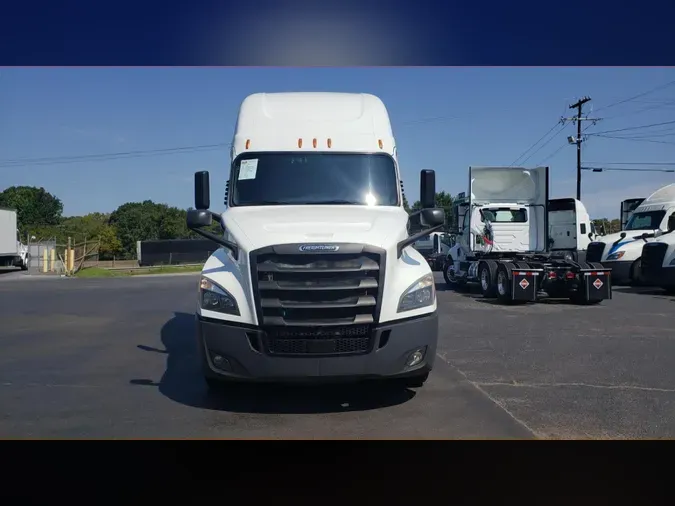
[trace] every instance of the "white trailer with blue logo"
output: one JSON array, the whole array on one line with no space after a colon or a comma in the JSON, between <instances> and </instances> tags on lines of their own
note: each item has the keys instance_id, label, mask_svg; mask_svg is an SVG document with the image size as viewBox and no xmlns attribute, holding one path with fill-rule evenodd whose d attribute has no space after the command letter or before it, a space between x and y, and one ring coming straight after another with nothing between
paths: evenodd
<instances>
[{"instance_id":1,"label":"white trailer with blue logo","mask_svg":"<svg viewBox=\"0 0 675 506\"><path fill-rule=\"evenodd\" d=\"M437 301L433 274L425 258L411 246L419 239L442 229L445 219L444 210L435 208L435 176L432 170L422 170L420 185L422 210L418 212L423 230L409 236L395 142L387 110L380 99L370 94L328 93L261 93L248 96L241 105L232 144L230 173L223 213L210 212L209 172L195 173L195 209L187 212L188 227L222 247L210 257L203 268L197 293L196 316L197 342L206 384L216 388L233 381L309 381L380 379L396 381L407 387L422 387L435 361L438 332ZM205 230L214 220L222 225L223 236Z\"/></svg>"},{"instance_id":2,"label":"white trailer with blue logo","mask_svg":"<svg viewBox=\"0 0 675 506\"><path fill-rule=\"evenodd\" d=\"M641 202L633 211L621 232L605 235L598 241L594 241L588 246L587 261L592 262L599 262L603 265L612 269L612 274L615 284L639 284L644 282L642 271L641 258L644 245L667 230L669 217L675 212L675 184L670 184L659 189ZM624 207L622 203L622 219L624 215Z\"/></svg>"}]
</instances>

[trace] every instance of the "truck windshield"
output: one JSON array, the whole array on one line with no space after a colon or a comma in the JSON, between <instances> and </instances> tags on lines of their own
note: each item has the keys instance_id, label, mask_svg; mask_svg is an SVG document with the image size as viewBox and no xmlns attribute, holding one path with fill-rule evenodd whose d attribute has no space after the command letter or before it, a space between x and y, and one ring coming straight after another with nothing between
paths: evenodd
<instances>
[{"instance_id":1,"label":"truck windshield","mask_svg":"<svg viewBox=\"0 0 675 506\"><path fill-rule=\"evenodd\" d=\"M293 205L357 205L398 206L398 185L394 162L390 156L382 154L363 154L278 152L274 153L247 153L238 157L233 165L231 206Z\"/></svg>"},{"instance_id":2,"label":"truck windshield","mask_svg":"<svg viewBox=\"0 0 675 506\"><path fill-rule=\"evenodd\" d=\"M633 214L626 225L626 230L654 230L659 228L665 215L665 211L651 211L649 212L641 212Z\"/></svg>"}]
</instances>

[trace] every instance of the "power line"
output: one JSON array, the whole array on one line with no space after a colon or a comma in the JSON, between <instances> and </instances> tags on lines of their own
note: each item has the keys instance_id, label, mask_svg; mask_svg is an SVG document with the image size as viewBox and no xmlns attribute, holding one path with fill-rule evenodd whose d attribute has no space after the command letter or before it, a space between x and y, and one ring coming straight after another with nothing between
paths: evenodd
<instances>
[{"instance_id":1,"label":"power line","mask_svg":"<svg viewBox=\"0 0 675 506\"><path fill-rule=\"evenodd\" d=\"M55 165L69 163L75 163L101 161L106 161L153 156L188 153L222 149L231 147L231 143L227 142L220 143L145 150L141 150L120 152L113 152L97 154L43 157L37 158L28 158L0 160L0 167L18 167L48 165ZM422 124L459 118L455 116L437 116L399 123L400 126L404 126Z\"/></svg>"},{"instance_id":2,"label":"power line","mask_svg":"<svg viewBox=\"0 0 675 506\"><path fill-rule=\"evenodd\" d=\"M639 169L623 168L601 167L582 167L581 170L596 172L613 171L620 171L643 172L656 172L675 173L675 169Z\"/></svg>"},{"instance_id":3,"label":"power line","mask_svg":"<svg viewBox=\"0 0 675 506\"><path fill-rule=\"evenodd\" d=\"M569 145L566 141L558 148L552 153L542 160L535 165L540 166L544 163L555 156L556 154Z\"/></svg>"},{"instance_id":4,"label":"power line","mask_svg":"<svg viewBox=\"0 0 675 506\"><path fill-rule=\"evenodd\" d=\"M650 165L654 166L667 165L675 165L675 162L587 162L591 165L601 166L614 165Z\"/></svg>"},{"instance_id":5,"label":"power line","mask_svg":"<svg viewBox=\"0 0 675 506\"><path fill-rule=\"evenodd\" d=\"M668 121L664 122L650 124L623 128L618 129L608 130L598 132L594 132L592 135L620 132L625 131L632 130L636 130L645 128L649 128L659 126L675 124L675 121Z\"/></svg>"},{"instance_id":6,"label":"power line","mask_svg":"<svg viewBox=\"0 0 675 506\"><path fill-rule=\"evenodd\" d=\"M636 138L616 136L607 135L591 133L587 135L600 138L622 140L638 142L658 143L660 144L675 145L675 142L662 141L650 139L640 138Z\"/></svg>"},{"instance_id":7,"label":"power line","mask_svg":"<svg viewBox=\"0 0 675 506\"><path fill-rule=\"evenodd\" d=\"M510 167L514 165L526 154L537 145L560 125L563 123L562 120L558 120L545 134L526 150L513 161L509 166ZM526 158L522 163L527 160Z\"/></svg>"},{"instance_id":8,"label":"power line","mask_svg":"<svg viewBox=\"0 0 675 506\"><path fill-rule=\"evenodd\" d=\"M152 156L188 153L208 150L221 149L231 146L229 143L216 143L218 144L199 145L157 149L107 153L97 154L51 157L15 159L13 160L0 160L0 167L19 167L31 165L46 165L92 161L104 161L129 158L136 158L146 156Z\"/></svg>"},{"instance_id":9,"label":"power line","mask_svg":"<svg viewBox=\"0 0 675 506\"><path fill-rule=\"evenodd\" d=\"M619 105L632 101L647 95L666 88L675 84L675 80L669 82L646 91L636 95L610 104L602 107L594 111L596 113L601 110L607 109Z\"/></svg>"}]
</instances>

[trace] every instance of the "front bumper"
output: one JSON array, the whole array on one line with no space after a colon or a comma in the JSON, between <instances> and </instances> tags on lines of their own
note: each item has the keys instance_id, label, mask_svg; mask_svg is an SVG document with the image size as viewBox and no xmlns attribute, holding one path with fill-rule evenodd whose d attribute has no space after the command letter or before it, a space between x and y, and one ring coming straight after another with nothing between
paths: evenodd
<instances>
[{"instance_id":1,"label":"front bumper","mask_svg":"<svg viewBox=\"0 0 675 506\"><path fill-rule=\"evenodd\" d=\"M675 267L661 267L660 269L656 269L652 274L643 273L643 277L646 284L651 286L666 287L675 287Z\"/></svg>"},{"instance_id":2,"label":"front bumper","mask_svg":"<svg viewBox=\"0 0 675 506\"><path fill-rule=\"evenodd\" d=\"M350 380L405 377L431 371L435 359L438 335L438 315L434 313L427 316L382 324L373 329L373 346L370 352L356 355L334 356L314 356L310 355L289 357L272 355L266 352L265 347L259 345L265 332L258 328L196 317L197 342L204 372L207 377L236 379L250 381L293 381ZM424 348L424 359L412 367L406 367L406 360L413 351ZM212 359L217 354L227 360L217 368Z\"/></svg>"},{"instance_id":3,"label":"front bumper","mask_svg":"<svg viewBox=\"0 0 675 506\"><path fill-rule=\"evenodd\" d=\"M630 281L630 271L633 261L603 261L602 263L603 267L612 269L611 273L612 279L613 284L621 284L626 283Z\"/></svg>"}]
</instances>

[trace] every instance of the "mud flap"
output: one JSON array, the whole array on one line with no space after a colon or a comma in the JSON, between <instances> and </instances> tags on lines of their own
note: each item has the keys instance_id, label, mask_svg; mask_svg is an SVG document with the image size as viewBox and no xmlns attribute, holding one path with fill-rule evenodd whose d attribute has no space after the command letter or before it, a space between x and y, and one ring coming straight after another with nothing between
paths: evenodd
<instances>
[{"instance_id":1,"label":"mud flap","mask_svg":"<svg viewBox=\"0 0 675 506\"><path fill-rule=\"evenodd\" d=\"M586 300L591 301L598 301L612 298L611 275L611 270L602 270L582 269L580 272L584 280L583 285L586 295Z\"/></svg>"},{"instance_id":2,"label":"mud flap","mask_svg":"<svg viewBox=\"0 0 675 506\"><path fill-rule=\"evenodd\" d=\"M512 284L511 282L512 297L514 301L536 301L538 289L540 270L528 269L514 269L512 272Z\"/></svg>"}]
</instances>

